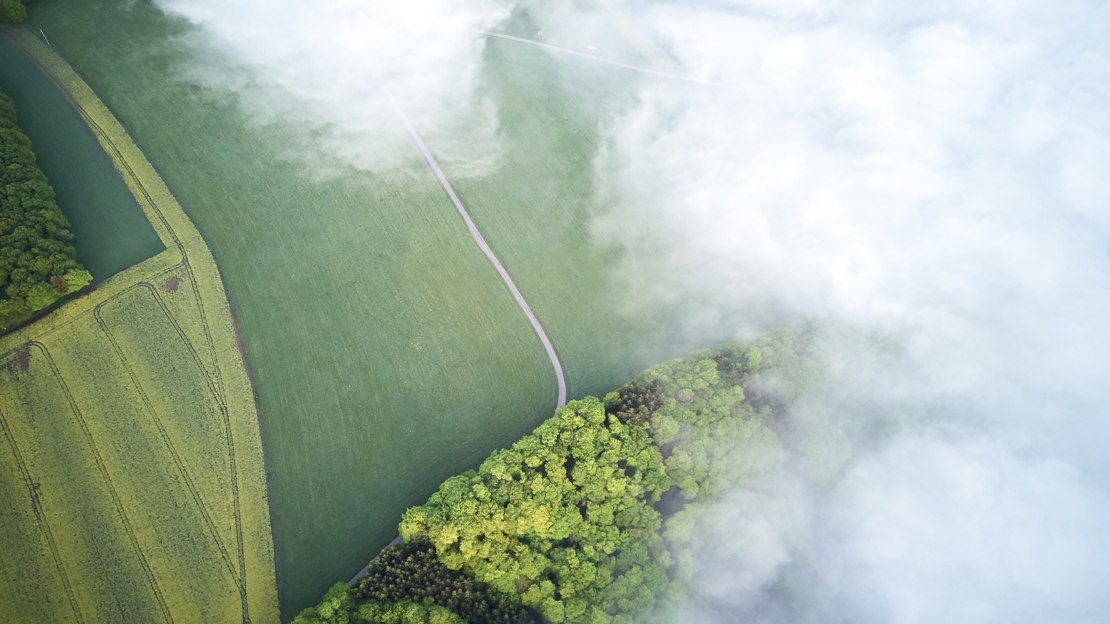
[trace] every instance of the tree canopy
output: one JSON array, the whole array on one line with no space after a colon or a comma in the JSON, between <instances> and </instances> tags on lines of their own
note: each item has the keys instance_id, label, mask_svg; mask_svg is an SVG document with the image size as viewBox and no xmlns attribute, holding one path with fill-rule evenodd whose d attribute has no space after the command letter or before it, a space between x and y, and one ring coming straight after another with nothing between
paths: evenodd
<instances>
[{"instance_id":1,"label":"tree canopy","mask_svg":"<svg viewBox=\"0 0 1110 624\"><path fill-rule=\"evenodd\" d=\"M407 603L441 607L466 621L493 624L515 624L530 619L525 609L515 600L494 590L463 573L449 568L438 559L434 546L426 540L416 539L397 546L388 547L371 562L366 573L354 588L354 596L366 603L374 603L387 610L395 608L386 606ZM364 603L359 612L367 611Z\"/></svg>"},{"instance_id":2,"label":"tree canopy","mask_svg":"<svg viewBox=\"0 0 1110 624\"><path fill-rule=\"evenodd\" d=\"M446 567L463 570L500 591L519 595L522 604L537 609L549 621L607 621L651 599L666 586L667 553L659 534L661 516L652 506L669 486L660 452L644 424L627 424L607 413L600 400L591 397L571 402L509 449L495 452L475 470L448 479L425 505L407 511L400 526L404 539L429 538Z\"/></svg>"},{"instance_id":3,"label":"tree canopy","mask_svg":"<svg viewBox=\"0 0 1110 624\"><path fill-rule=\"evenodd\" d=\"M406 544L384 550L353 590L337 585L321 604L301 615L344 613L350 619L303 619L298 622L357 622L373 613L379 622L403 612L415 615L437 606L468 622L525 622L538 617L549 622L597 623L650 621L653 611L685 596L684 580L694 576L697 554L708 545L700 541L697 528L720 496L783 467L787 448L798 445L790 426L790 404L814 375L804 332L781 332L755 342L735 342L655 366L601 400L591 397L571 402L508 449L496 450L477 468L447 479L425 504L406 510L399 527Z\"/></svg>"},{"instance_id":4,"label":"tree canopy","mask_svg":"<svg viewBox=\"0 0 1110 624\"><path fill-rule=\"evenodd\" d=\"M360 604L356 601L351 588L344 583L337 583L331 587L319 604L304 610L293 619L292 624L466 624L465 620L446 608L434 604L414 602L410 600L403 600L391 602L375 601L367 601Z\"/></svg>"},{"instance_id":5,"label":"tree canopy","mask_svg":"<svg viewBox=\"0 0 1110 624\"><path fill-rule=\"evenodd\" d=\"M57 205L54 192L43 173L37 165L30 141L18 126L15 107L10 98L0 92L0 329L16 324L52 304L64 295L74 292L91 282L92 276L77 262L69 223Z\"/></svg>"}]
</instances>

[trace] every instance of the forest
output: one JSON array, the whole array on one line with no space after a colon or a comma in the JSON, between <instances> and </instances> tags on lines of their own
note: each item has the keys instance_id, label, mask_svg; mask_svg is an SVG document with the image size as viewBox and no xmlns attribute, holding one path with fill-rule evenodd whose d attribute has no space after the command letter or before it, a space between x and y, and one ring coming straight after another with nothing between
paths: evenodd
<instances>
[{"instance_id":1,"label":"forest","mask_svg":"<svg viewBox=\"0 0 1110 624\"><path fill-rule=\"evenodd\" d=\"M55 201L55 194L44 174L37 165L30 141L18 126L15 106L9 97L0 92L0 329L11 327L52 304L65 295L79 290L91 282L92 277L77 260L69 223Z\"/></svg>"},{"instance_id":2,"label":"forest","mask_svg":"<svg viewBox=\"0 0 1110 624\"><path fill-rule=\"evenodd\" d=\"M296 624L374 622L638 622L681 608L686 591L682 580L694 577L700 541L694 528L725 490L786 462L786 449L799 443L791 434L789 406L795 394L810 383L816 369L808 356L805 332L778 333L757 342L736 342L653 367L601 400L592 396L571 402L510 448L495 451L477 468L447 479L425 504L406 510L399 527L404 543L384 550L355 585L335 584L320 604L297 615Z\"/></svg>"}]
</instances>

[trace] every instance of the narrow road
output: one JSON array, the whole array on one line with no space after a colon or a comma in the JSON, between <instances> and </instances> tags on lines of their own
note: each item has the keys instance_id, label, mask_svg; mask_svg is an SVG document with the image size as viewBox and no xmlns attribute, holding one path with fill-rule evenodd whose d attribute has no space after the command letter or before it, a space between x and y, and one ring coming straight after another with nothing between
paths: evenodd
<instances>
[{"instance_id":1,"label":"narrow road","mask_svg":"<svg viewBox=\"0 0 1110 624\"><path fill-rule=\"evenodd\" d=\"M386 87L382 85L383 90L414 141L464 221L473 240L497 271L518 305L530 322L534 331L542 343L556 375L558 391L557 407L565 404L567 391L563 369L552 344L534 313L506 270L477 228L473 220L447 179L445 174L406 114ZM369 562L347 583L352 587L368 572ZM387 546L393 546L404 542L399 534Z\"/></svg>"},{"instance_id":2,"label":"narrow road","mask_svg":"<svg viewBox=\"0 0 1110 624\"><path fill-rule=\"evenodd\" d=\"M542 326L522 294L501 262L490 247L476 226L472 218L459 198L433 155L409 118L388 89L382 84L383 90L428 164L433 171L465 223L473 241L484 254L496 270L512 295L515 301L527 318L543 346L555 373L558 391L557 406L566 404L567 393L564 372L554 348Z\"/></svg>"}]
</instances>

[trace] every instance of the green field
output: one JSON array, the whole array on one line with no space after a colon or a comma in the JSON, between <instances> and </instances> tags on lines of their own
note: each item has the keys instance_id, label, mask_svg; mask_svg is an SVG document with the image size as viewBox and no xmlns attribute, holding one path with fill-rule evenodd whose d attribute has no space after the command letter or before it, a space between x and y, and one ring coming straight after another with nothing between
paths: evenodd
<instances>
[{"instance_id":1,"label":"green field","mask_svg":"<svg viewBox=\"0 0 1110 624\"><path fill-rule=\"evenodd\" d=\"M0 32L0 89L9 94L17 105L21 125L33 143L38 161L57 194L57 202L75 230L81 234L73 240L79 259L98 282L161 251L164 247L88 127L59 90L11 41Z\"/></svg>"},{"instance_id":2,"label":"green field","mask_svg":"<svg viewBox=\"0 0 1110 624\"><path fill-rule=\"evenodd\" d=\"M163 251L102 281L96 290L70 301L42 319L0 337L0 489L5 501L0 538L0 622L69 622L276 621L278 616L272 542L257 414L218 271L202 239L154 171L108 111L63 61L32 37L8 31L74 102L71 109L110 166L110 177L121 184Z\"/></svg>"},{"instance_id":3,"label":"green field","mask_svg":"<svg viewBox=\"0 0 1110 624\"><path fill-rule=\"evenodd\" d=\"M236 621L247 606L241 598L237 502L226 496L232 477L217 395L199 391L208 370L192 359L189 346L177 333L177 319L164 310L159 300L170 295L145 282L42 338L5 355L0 390L0 423L5 435L2 471L5 506L4 535L4 621L25 621L33 613L42 621L160 622L194 614L208 621Z\"/></svg>"},{"instance_id":4,"label":"green field","mask_svg":"<svg viewBox=\"0 0 1110 624\"><path fill-rule=\"evenodd\" d=\"M269 509L266 497L258 419L219 274L202 238L119 124L64 62L34 38L8 31L73 102L71 109L106 161L163 251L114 275L42 319L0 337L0 484L4 497L0 574L0 622L276 622L278 613Z\"/></svg>"},{"instance_id":5,"label":"green field","mask_svg":"<svg viewBox=\"0 0 1110 624\"><path fill-rule=\"evenodd\" d=\"M491 267L470 240L460 219L414 146L408 165L372 174L349 172L323 183L284 154L289 128L257 123L227 97L174 77L191 59L176 37L186 28L145 3L53 0L35 5L31 20L116 114L165 179L211 247L239 319L250 362L265 453L282 612L287 616L315 600L336 577L352 574L396 534L395 520L406 507L422 501L443 478L479 462L491 449L506 446L550 415L555 401L555 379L537 338ZM565 366L572 397L614 388L648 363L689 350L682 338L667 336L667 310L627 311L609 272L617 257L589 243L586 217L594 205L591 159L597 148L596 126L607 99L622 97L620 81L603 92L597 85L607 69L502 40L487 46L486 76L501 110L507 153L499 169L484 177L453 180L464 202L542 321Z\"/></svg>"}]
</instances>

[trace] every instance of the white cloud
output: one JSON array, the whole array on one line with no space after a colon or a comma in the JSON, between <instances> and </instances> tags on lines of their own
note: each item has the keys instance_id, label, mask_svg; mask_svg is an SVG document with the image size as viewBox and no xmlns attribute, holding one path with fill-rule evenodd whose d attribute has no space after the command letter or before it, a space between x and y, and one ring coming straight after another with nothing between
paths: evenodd
<instances>
[{"instance_id":1,"label":"white cloud","mask_svg":"<svg viewBox=\"0 0 1110 624\"><path fill-rule=\"evenodd\" d=\"M871 414L852 413L842 404L841 421L886 421L895 438L860 441L879 450L860 461L828 502L812 514L837 513L839 534L816 532L796 549L793 574L814 576L794 597L815 604L811 621L1090 621L1108 605L1092 580L1106 578L1107 566L1088 553L1104 549L1107 516L1110 358L1110 178L1101 171L1110 153L1110 51L1105 32L1109 11L1097 3L1028 1L1012 3L804 2L643 3L636 22L670 49L687 74L727 89L644 77L637 102L607 127L595 169L602 199L591 230L599 244L623 250L613 278L624 282L630 306L691 306L684 334L718 335L720 319L747 318L756 328L801 316L877 329L899 336L906 351L896 366L845 373L845 396L868 398ZM721 579L734 573L739 595L751 583L739 556L732 567L717 559ZM838 366L869 356L839 343ZM911 409L928 419L898 420ZM750 613L775 613L770 601ZM744 522L751 511L736 508L734 518ZM794 607L781 622L802 616Z\"/></svg>"},{"instance_id":2,"label":"white cloud","mask_svg":"<svg viewBox=\"0 0 1110 624\"><path fill-rule=\"evenodd\" d=\"M933 435L901 437L876 456L864 459L844 480L830 518L823 557L835 562L840 574L824 577L837 597L836 612L858 614L857 622L921 623L928 622L1101 622L1110 604L1103 582L1110 572L1110 561L1102 556L1110 542L1104 528L1110 520L1110 502L1104 492L1092 487L1072 466L1057 460L1021 456L991 441L941 438Z\"/></svg>"},{"instance_id":3,"label":"white cloud","mask_svg":"<svg viewBox=\"0 0 1110 624\"><path fill-rule=\"evenodd\" d=\"M318 171L346 166L369 170L388 167L407 157L419 158L397 114L382 90L385 86L443 161L458 165L457 175L486 169L499 155L496 137L497 111L483 92L480 71L485 38L479 32L494 27L509 16L510 3L499 0L473 0L463 3L435 0L389 3L355 0L309 3L280 0L247 0L231 3L202 0L156 0L165 11L184 18L196 27L185 36L197 61L181 68L188 78L213 88L216 94L232 94L250 116L261 124L280 124L289 141L288 155L302 157Z\"/></svg>"},{"instance_id":4,"label":"white cloud","mask_svg":"<svg viewBox=\"0 0 1110 624\"><path fill-rule=\"evenodd\" d=\"M859 321L906 324L938 338L953 340L1034 341L1047 327L1065 333L1107 309L1106 219L1099 207L1110 190L1110 180L1092 169L1109 147L1104 107L1074 110L1074 89L1109 76L1106 62L1077 67L1057 57L1061 44L1075 46L1073 30L1039 32L1031 23L1011 31L981 30L990 13L901 27L895 11L889 27L835 14L815 25L712 10L693 10L666 5L649 14L646 24L663 32L688 69L739 89L696 88L661 80L645 81L639 105L623 114L607 132L607 143L598 160L598 180L609 200L593 227L600 243L615 242L626 252L618 274L653 277L645 299L683 301L693 297L749 312L768 308ZM1066 304L1081 299L1084 307L1070 310ZM1106 331L1087 338L1107 341Z\"/></svg>"}]
</instances>

